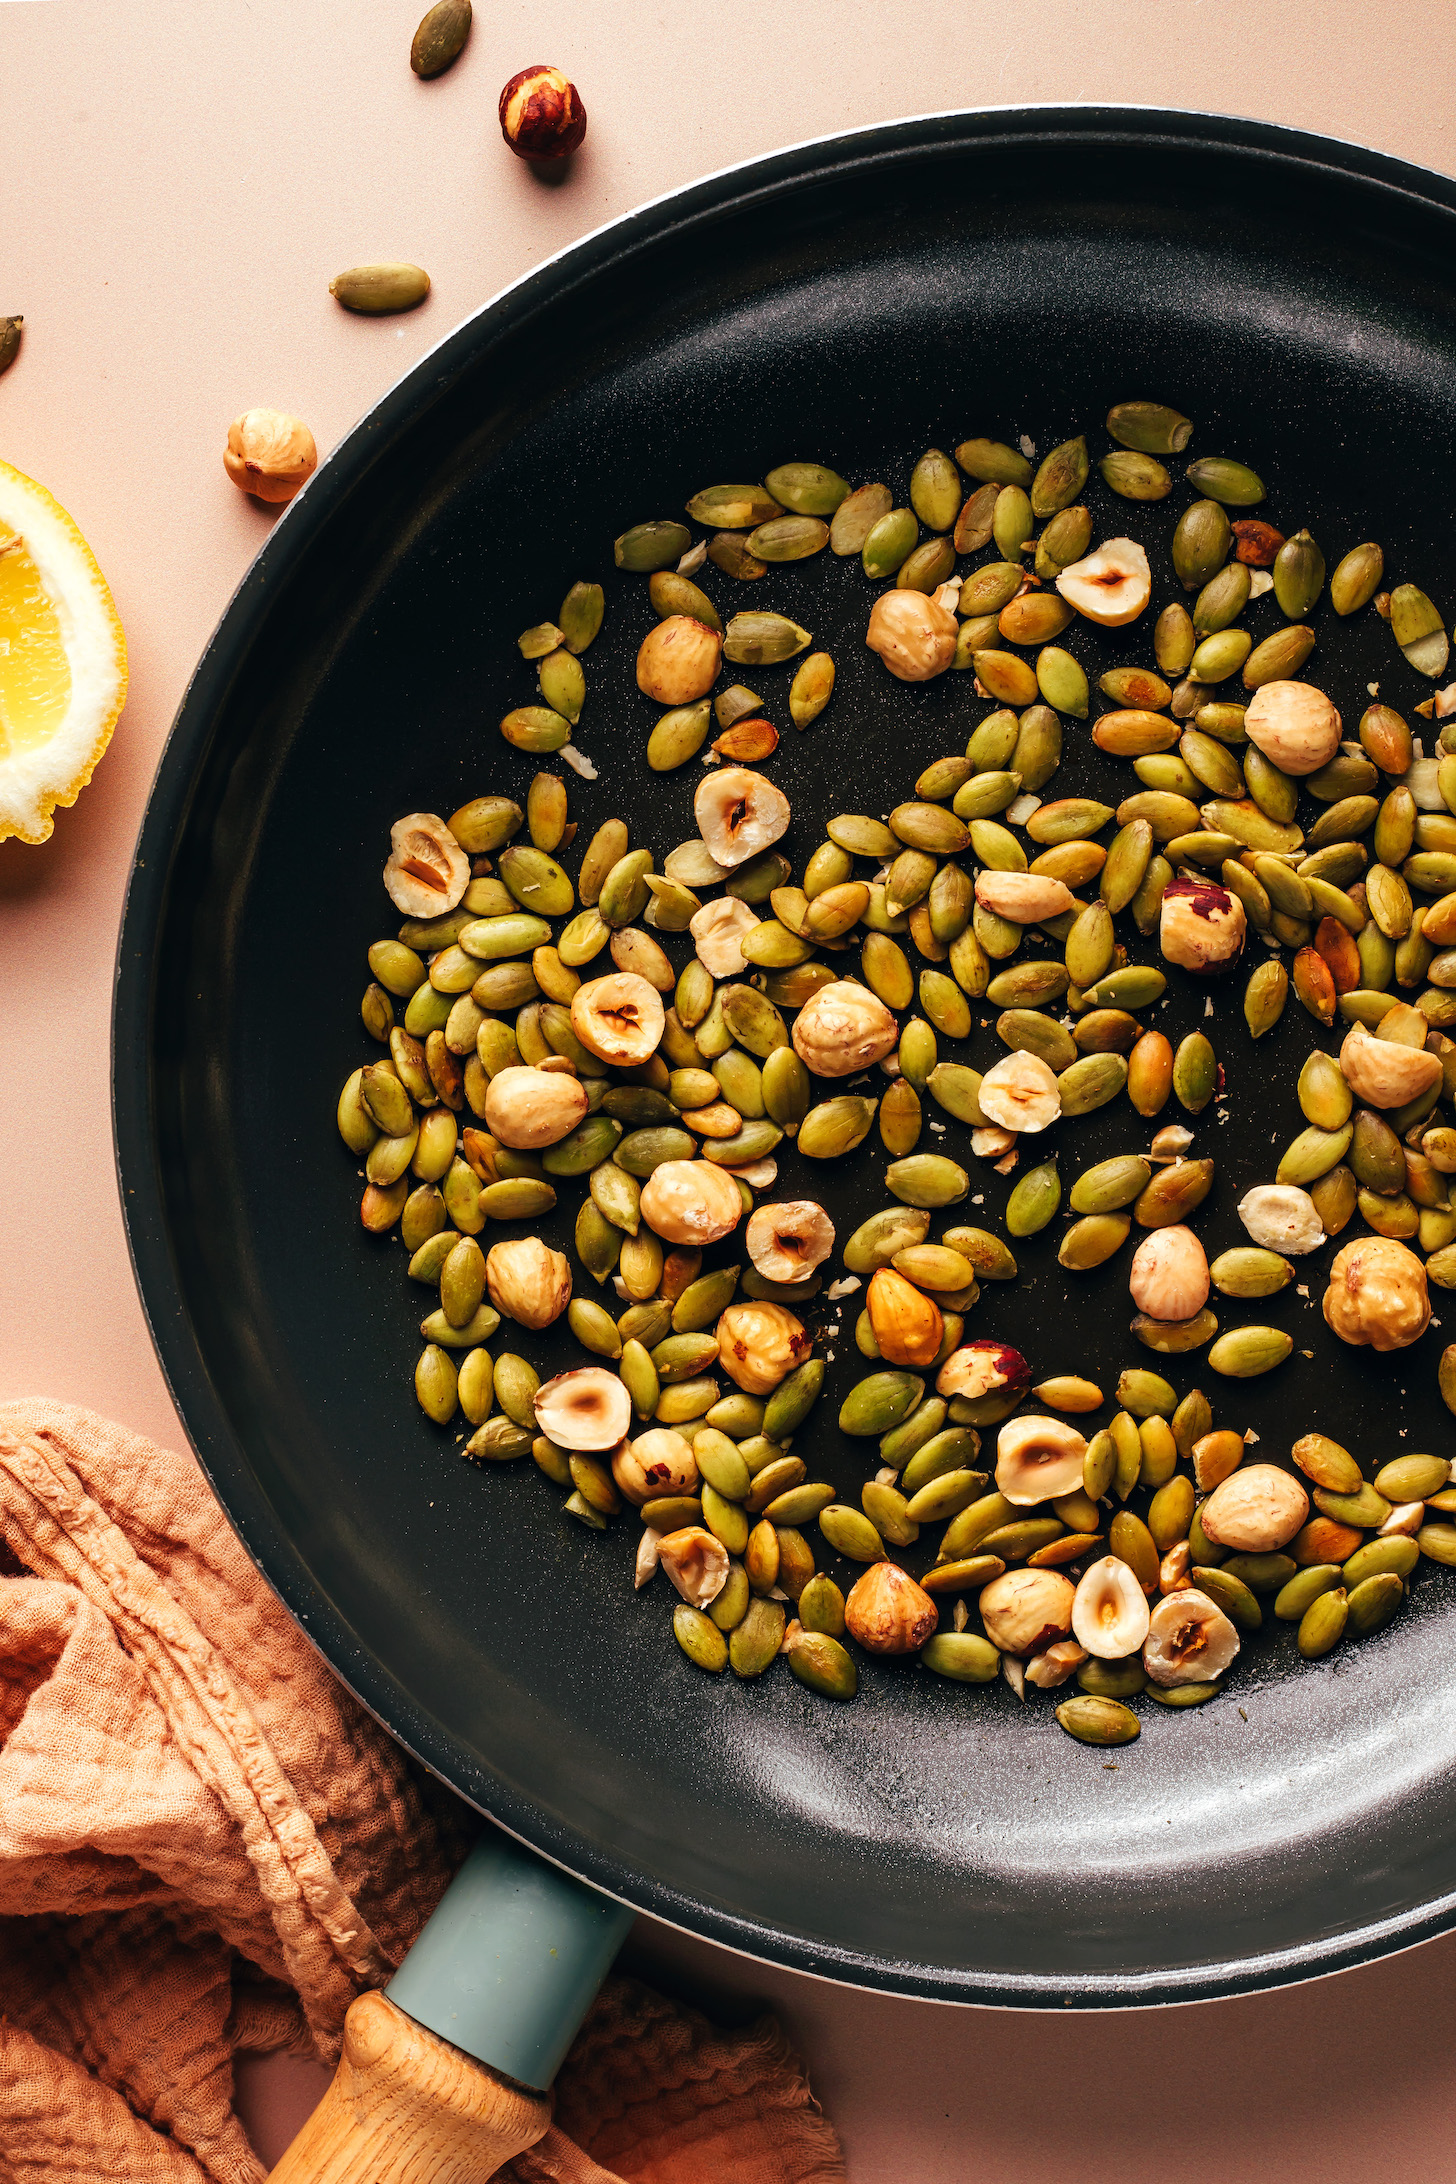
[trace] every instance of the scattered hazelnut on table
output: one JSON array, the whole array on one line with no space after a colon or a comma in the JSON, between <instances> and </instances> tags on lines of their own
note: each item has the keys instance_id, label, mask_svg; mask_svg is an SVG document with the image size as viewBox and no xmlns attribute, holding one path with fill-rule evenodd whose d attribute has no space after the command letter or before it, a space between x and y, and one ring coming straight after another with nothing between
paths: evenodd
<instances>
[{"instance_id":1,"label":"scattered hazelnut on table","mask_svg":"<svg viewBox=\"0 0 1456 2184\"><path fill-rule=\"evenodd\" d=\"M1340 1339L1353 1346L1369 1345L1381 1353L1410 1346L1423 1334L1431 1318L1426 1271L1420 1260L1400 1242L1379 1236L1361 1238L1339 1250L1332 1264L1323 1309L1326 1322Z\"/></svg>"},{"instance_id":2,"label":"scattered hazelnut on table","mask_svg":"<svg viewBox=\"0 0 1456 2184\"><path fill-rule=\"evenodd\" d=\"M534 64L511 77L500 94L499 117L503 137L513 152L526 161L556 161L576 151L586 136L587 114L577 89L558 68L545 64Z\"/></svg>"},{"instance_id":3,"label":"scattered hazelnut on table","mask_svg":"<svg viewBox=\"0 0 1456 2184\"><path fill-rule=\"evenodd\" d=\"M1215 975L1232 968L1243 950L1247 916L1242 902L1221 884L1204 878L1180 876L1166 886L1160 907L1159 938L1162 956L1180 967L1200 975Z\"/></svg>"},{"instance_id":4,"label":"scattered hazelnut on table","mask_svg":"<svg viewBox=\"0 0 1456 2184\"><path fill-rule=\"evenodd\" d=\"M272 409L258 408L241 413L230 425L223 463L230 479L242 491L271 504L291 501L317 467L317 446L309 429L300 419Z\"/></svg>"},{"instance_id":5,"label":"scattered hazelnut on table","mask_svg":"<svg viewBox=\"0 0 1456 2184\"><path fill-rule=\"evenodd\" d=\"M1248 740L1274 765L1287 774L1303 777L1319 770L1332 759L1340 744L1341 716L1328 697L1314 687L1290 678L1262 684L1255 692L1245 712L1244 725Z\"/></svg>"},{"instance_id":6,"label":"scattered hazelnut on table","mask_svg":"<svg viewBox=\"0 0 1456 2184\"><path fill-rule=\"evenodd\" d=\"M871 1565L853 1585L844 1606L847 1630L868 1651L885 1656L918 1651L936 1630L939 1614L936 1603L906 1571L887 1559Z\"/></svg>"}]
</instances>

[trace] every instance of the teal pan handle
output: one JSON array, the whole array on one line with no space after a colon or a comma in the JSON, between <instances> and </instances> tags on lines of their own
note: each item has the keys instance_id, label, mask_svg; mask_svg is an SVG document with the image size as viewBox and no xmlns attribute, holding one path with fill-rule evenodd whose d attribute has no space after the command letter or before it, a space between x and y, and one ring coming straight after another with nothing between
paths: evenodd
<instances>
[{"instance_id":1,"label":"teal pan handle","mask_svg":"<svg viewBox=\"0 0 1456 2184\"><path fill-rule=\"evenodd\" d=\"M492 1827L477 1843L388 1986L386 1997L409 2017L494 2070L526 2087L547 2090L632 1923L633 1911L582 1884Z\"/></svg>"}]
</instances>

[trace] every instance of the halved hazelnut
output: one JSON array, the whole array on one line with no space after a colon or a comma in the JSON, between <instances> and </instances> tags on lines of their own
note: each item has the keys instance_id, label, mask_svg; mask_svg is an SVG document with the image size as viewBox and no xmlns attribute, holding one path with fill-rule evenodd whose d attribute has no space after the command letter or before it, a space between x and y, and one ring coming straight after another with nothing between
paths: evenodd
<instances>
[{"instance_id":1,"label":"halved hazelnut","mask_svg":"<svg viewBox=\"0 0 1456 2184\"><path fill-rule=\"evenodd\" d=\"M992 1579L982 1590L979 1603L986 1636L1003 1652L1025 1659L1067 1636L1070 1631L1075 1590L1071 1581L1057 1571L1018 1567Z\"/></svg>"},{"instance_id":2,"label":"halved hazelnut","mask_svg":"<svg viewBox=\"0 0 1456 2184\"><path fill-rule=\"evenodd\" d=\"M884 1656L918 1651L934 1633L938 1623L938 1609L934 1600L908 1573L894 1563L884 1559L869 1566L854 1584L845 1602L845 1621L850 1633L867 1651Z\"/></svg>"},{"instance_id":3,"label":"halved hazelnut","mask_svg":"<svg viewBox=\"0 0 1456 2184\"><path fill-rule=\"evenodd\" d=\"M1087 1445L1086 1438L1065 1420L1029 1413L1005 1422L997 1437L996 1487L1007 1501L1019 1506L1032 1506L1073 1492L1082 1485Z\"/></svg>"},{"instance_id":4,"label":"halved hazelnut","mask_svg":"<svg viewBox=\"0 0 1456 2184\"><path fill-rule=\"evenodd\" d=\"M825 1210L815 1202L800 1200L757 1206L746 1228L746 1245L754 1267L766 1280L791 1284L803 1282L834 1252L835 1229Z\"/></svg>"},{"instance_id":5,"label":"halved hazelnut","mask_svg":"<svg viewBox=\"0 0 1456 2184\"><path fill-rule=\"evenodd\" d=\"M665 1013L661 996L647 980L633 972L614 972L588 982L577 989L570 1002L572 1029L585 1048L600 1059L619 1066L637 1066L647 1061L656 1050L664 1031Z\"/></svg>"},{"instance_id":6,"label":"halved hazelnut","mask_svg":"<svg viewBox=\"0 0 1456 2184\"><path fill-rule=\"evenodd\" d=\"M1152 1319L1174 1322L1192 1319L1206 1304L1211 1284L1205 1251L1197 1236L1185 1226L1173 1225L1151 1232L1140 1244L1131 1262L1129 1284L1131 1296L1138 1309Z\"/></svg>"},{"instance_id":7,"label":"halved hazelnut","mask_svg":"<svg viewBox=\"0 0 1456 2184\"><path fill-rule=\"evenodd\" d=\"M1361 1025L1355 1024L1344 1040L1339 1057L1340 1069L1357 1100L1370 1107L1385 1109L1402 1106L1424 1094L1442 1078L1442 1064L1439 1054L1373 1036Z\"/></svg>"},{"instance_id":8,"label":"halved hazelnut","mask_svg":"<svg viewBox=\"0 0 1456 2184\"><path fill-rule=\"evenodd\" d=\"M615 1448L629 1431L632 1417L631 1397L619 1376L603 1367L585 1367L558 1374L539 1388L534 1399L535 1415L543 1433L558 1446L569 1450L598 1451Z\"/></svg>"},{"instance_id":9,"label":"halved hazelnut","mask_svg":"<svg viewBox=\"0 0 1456 2184\"><path fill-rule=\"evenodd\" d=\"M787 831L791 808L784 794L766 777L743 767L726 767L708 773L697 785L693 805L701 837L714 859L723 867L734 868L773 844Z\"/></svg>"},{"instance_id":10,"label":"halved hazelnut","mask_svg":"<svg viewBox=\"0 0 1456 2184\"><path fill-rule=\"evenodd\" d=\"M1148 1635L1143 1648L1143 1665L1151 1680L1164 1689L1191 1682L1213 1681L1228 1668L1241 1648L1238 1633L1232 1622L1207 1595L1186 1586L1164 1596L1152 1611Z\"/></svg>"},{"instance_id":11,"label":"halved hazelnut","mask_svg":"<svg viewBox=\"0 0 1456 2184\"><path fill-rule=\"evenodd\" d=\"M1151 595L1151 573L1145 549L1128 538L1108 540L1091 554L1062 570L1055 579L1058 592L1083 616L1104 626L1120 627L1132 621L1147 606Z\"/></svg>"},{"instance_id":12,"label":"halved hazelnut","mask_svg":"<svg viewBox=\"0 0 1456 2184\"><path fill-rule=\"evenodd\" d=\"M407 917L429 919L455 909L470 882L470 859L440 816L419 812L402 817L391 829L391 852L384 868L384 884L392 902Z\"/></svg>"},{"instance_id":13,"label":"halved hazelnut","mask_svg":"<svg viewBox=\"0 0 1456 2184\"><path fill-rule=\"evenodd\" d=\"M769 1301L750 1300L729 1305L716 1323L720 1363L738 1386L751 1395L768 1394L811 1353L813 1340L801 1321L785 1307Z\"/></svg>"},{"instance_id":14,"label":"halved hazelnut","mask_svg":"<svg viewBox=\"0 0 1456 2184\"><path fill-rule=\"evenodd\" d=\"M1037 1134L1061 1116L1061 1099L1056 1075L1040 1057L1027 1051L1014 1051L995 1063L983 1076L977 1095L982 1110L995 1123L1014 1133Z\"/></svg>"},{"instance_id":15,"label":"halved hazelnut","mask_svg":"<svg viewBox=\"0 0 1456 2184\"><path fill-rule=\"evenodd\" d=\"M792 1043L801 1060L814 1074L826 1077L848 1076L875 1064L898 1044L900 1029L896 1016L867 988L852 979L842 979L815 991L797 1014L791 1030Z\"/></svg>"},{"instance_id":16,"label":"halved hazelnut","mask_svg":"<svg viewBox=\"0 0 1456 2184\"><path fill-rule=\"evenodd\" d=\"M611 1465L613 1478L624 1497L636 1507L662 1496L692 1495L698 1490L699 1474L693 1450L686 1438L671 1428L650 1428L630 1442L624 1440L614 1453Z\"/></svg>"},{"instance_id":17,"label":"halved hazelnut","mask_svg":"<svg viewBox=\"0 0 1456 2184\"><path fill-rule=\"evenodd\" d=\"M1072 1612L1072 1632L1089 1653L1100 1659L1120 1659L1139 1651L1148 1634L1150 1617L1148 1601L1130 1566L1119 1558L1109 1555L1090 1564L1077 1585Z\"/></svg>"},{"instance_id":18,"label":"halved hazelnut","mask_svg":"<svg viewBox=\"0 0 1456 2184\"><path fill-rule=\"evenodd\" d=\"M1088 1656L1086 1649L1074 1640L1062 1640L1027 1660L1025 1667L1025 1680L1042 1689L1060 1688Z\"/></svg>"},{"instance_id":19,"label":"halved hazelnut","mask_svg":"<svg viewBox=\"0 0 1456 2184\"><path fill-rule=\"evenodd\" d=\"M953 1352L942 1367L936 1382L937 1393L945 1397L962 1396L974 1399L1003 1391L1020 1397L1031 1386L1031 1369L1023 1354L1009 1345L989 1340L980 1340L964 1345Z\"/></svg>"},{"instance_id":20,"label":"halved hazelnut","mask_svg":"<svg viewBox=\"0 0 1456 2184\"><path fill-rule=\"evenodd\" d=\"M1309 1497L1294 1475L1268 1464L1245 1465L1221 1483L1200 1508L1200 1522L1207 1538L1238 1552L1265 1554L1282 1548L1300 1529L1309 1515Z\"/></svg>"},{"instance_id":21,"label":"halved hazelnut","mask_svg":"<svg viewBox=\"0 0 1456 2184\"><path fill-rule=\"evenodd\" d=\"M1075 906L1075 899L1065 883L1049 876L1032 873L985 869L978 873L975 883L976 900L983 908L1014 923L1029 925L1064 914Z\"/></svg>"},{"instance_id":22,"label":"halved hazelnut","mask_svg":"<svg viewBox=\"0 0 1456 2184\"><path fill-rule=\"evenodd\" d=\"M701 1247L729 1234L743 1215L743 1199L734 1176L720 1166L704 1160L676 1160L659 1164L642 1186L639 1213L656 1235L672 1244Z\"/></svg>"},{"instance_id":23,"label":"halved hazelnut","mask_svg":"<svg viewBox=\"0 0 1456 2184\"><path fill-rule=\"evenodd\" d=\"M747 968L741 942L760 922L753 907L737 897L725 896L711 901L694 913L688 929L693 939L698 957L713 978L739 978Z\"/></svg>"},{"instance_id":24,"label":"halved hazelnut","mask_svg":"<svg viewBox=\"0 0 1456 2184\"><path fill-rule=\"evenodd\" d=\"M729 1568L729 1556L722 1543L702 1526L689 1526L661 1537L658 1544L659 1562L683 1600L704 1610L717 1598L727 1580Z\"/></svg>"},{"instance_id":25,"label":"halved hazelnut","mask_svg":"<svg viewBox=\"0 0 1456 2184\"><path fill-rule=\"evenodd\" d=\"M532 1149L557 1143L574 1129L587 1113L589 1099L584 1085L572 1075L525 1066L511 1066L499 1071L487 1084L485 1103L487 1126L499 1143L513 1149Z\"/></svg>"}]
</instances>

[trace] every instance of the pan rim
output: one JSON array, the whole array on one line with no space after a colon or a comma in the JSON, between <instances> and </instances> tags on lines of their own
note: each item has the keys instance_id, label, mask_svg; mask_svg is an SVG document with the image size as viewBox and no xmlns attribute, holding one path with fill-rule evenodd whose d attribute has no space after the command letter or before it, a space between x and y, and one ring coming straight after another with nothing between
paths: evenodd
<instances>
[{"instance_id":1,"label":"pan rim","mask_svg":"<svg viewBox=\"0 0 1456 2184\"><path fill-rule=\"evenodd\" d=\"M1322 1977L1411 1947L1456 1925L1456 1891L1355 1928L1249 1958L1102 1975L995 1972L893 1961L776 1928L688 1896L643 1870L624 1871L598 1845L555 1823L455 1739L396 1678L333 1605L273 1513L211 1379L192 1327L168 1241L165 1191L156 1157L151 1093L152 1003L157 949L167 918L173 865L217 715L252 640L255 619L385 445L486 349L572 280L597 274L615 255L647 252L678 230L843 169L1013 136L1018 140L1068 136L1109 144L1167 139L1353 180L1447 214L1456 213L1456 180L1361 144L1245 117L1153 106L1066 104L949 109L827 133L719 169L622 212L517 276L450 329L353 425L274 527L228 600L185 688L148 794L118 933L112 1025L112 1126L118 1185L132 1269L157 1358L181 1425L241 1544L342 1682L408 1751L517 1840L631 1908L748 1957L844 1984L931 2000L1006 2007L1126 2008L1207 2000Z\"/></svg>"}]
</instances>

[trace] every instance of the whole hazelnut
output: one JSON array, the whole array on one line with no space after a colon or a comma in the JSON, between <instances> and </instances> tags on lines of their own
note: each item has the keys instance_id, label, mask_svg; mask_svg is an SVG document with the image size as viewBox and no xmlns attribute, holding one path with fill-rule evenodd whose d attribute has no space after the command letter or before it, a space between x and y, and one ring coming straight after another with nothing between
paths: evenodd
<instances>
[{"instance_id":1,"label":"whole hazelnut","mask_svg":"<svg viewBox=\"0 0 1456 2184\"><path fill-rule=\"evenodd\" d=\"M795 1050L808 1069L821 1077L849 1076L878 1062L897 1045L901 1029L895 1016L877 996L856 981L844 978L815 991L797 1014L790 1033Z\"/></svg>"},{"instance_id":2,"label":"whole hazelnut","mask_svg":"<svg viewBox=\"0 0 1456 2184\"><path fill-rule=\"evenodd\" d=\"M636 677L639 688L649 697L671 708L690 703L706 694L717 675L722 651L722 635L685 615L673 615L658 623L643 640L637 656Z\"/></svg>"},{"instance_id":3,"label":"whole hazelnut","mask_svg":"<svg viewBox=\"0 0 1456 2184\"><path fill-rule=\"evenodd\" d=\"M1335 756L1341 737L1341 716L1329 698L1312 686L1289 678L1264 684L1256 690L1245 712L1244 727L1249 741L1275 766L1289 775L1303 776L1316 772Z\"/></svg>"},{"instance_id":4,"label":"whole hazelnut","mask_svg":"<svg viewBox=\"0 0 1456 2184\"><path fill-rule=\"evenodd\" d=\"M992 1579L981 1591L979 1604L986 1635L1002 1652L1023 1658L1069 1636L1076 1590L1070 1580L1056 1571L1036 1568L1016 1568Z\"/></svg>"},{"instance_id":5,"label":"whole hazelnut","mask_svg":"<svg viewBox=\"0 0 1456 2184\"><path fill-rule=\"evenodd\" d=\"M1131 1264L1129 1283L1132 1298L1139 1310L1154 1320L1176 1322L1192 1319L1206 1305L1210 1287L1209 1267L1203 1247L1197 1236L1185 1226L1172 1225L1151 1232L1138 1247Z\"/></svg>"},{"instance_id":6,"label":"whole hazelnut","mask_svg":"<svg viewBox=\"0 0 1456 2184\"><path fill-rule=\"evenodd\" d=\"M511 1149L533 1149L557 1143L575 1128L587 1113L588 1096L584 1085L575 1077L562 1072L548 1072L529 1066L511 1066L499 1071L487 1084L484 1121L499 1143Z\"/></svg>"},{"instance_id":7,"label":"whole hazelnut","mask_svg":"<svg viewBox=\"0 0 1456 2184\"><path fill-rule=\"evenodd\" d=\"M538 1238L528 1237L498 1243L491 1248L486 1261L487 1288L495 1310L536 1331L553 1323L565 1309L571 1297L572 1282L569 1264L564 1254L551 1249Z\"/></svg>"},{"instance_id":8,"label":"whole hazelnut","mask_svg":"<svg viewBox=\"0 0 1456 2184\"><path fill-rule=\"evenodd\" d=\"M867 1298L868 1315L882 1359L889 1365L922 1368L931 1364L939 1352L944 1333L944 1318L935 1303L893 1268L881 1267L872 1275Z\"/></svg>"},{"instance_id":9,"label":"whole hazelnut","mask_svg":"<svg viewBox=\"0 0 1456 2184\"><path fill-rule=\"evenodd\" d=\"M643 1185L640 1198L640 1214L655 1234L669 1243L701 1247L731 1233L745 1210L737 1181L726 1169L705 1160L674 1160L658 1165Z\"/></svg>"},{"instance_id":10,"label":"whole hazelnut","mask_svg":"<svg viewBox=\"0 0 1456 2184\"><path fill-rule=\"evenodd\" d=\"M1201 1506L1200 1519L1206 1537L1227 1548L1246 1553L1268 1553L1282 1548L1304 1524L1309 1514L1308 1495L1295 1477L1271 1464L1245 1465L1223 1481Z\"/></svg>"},{"instance_id":11,"label":"whole hazelnut","mask_svg":"<svg viewBox=\"0 0 1456 2184\"><path fill-rule=\"evenodd\" d=\"M255 408L241 414L230 424L224 458L226 473L239 489L271 504L291 501L318 465L317 449L312 433L300 419L272 409Z\"/></svg>"},{"instance_id":12,"label":"whole hazelnut","mask_svg":"<svg viewBox=\"0 0 1456 2184\"><path fill-rule=\"evenodd\" d=\"M586 133L587 114L577 89L560 70L548 64L535 64L515 74L502 89L499 101L499 120L504 139L516 155L529 161L551 161L566 157L579 147Z\"/></svg>"},{"instance_id":13,"label":"whole hazelnut","mask_svg":"<svg viewBox=\"0 0 1456 2184\"><path fill-rule=\"evenodd\" d=\"M742 1390L753 1395L768 1394L811 1353L813 1339L800 1320L784 1306L769 1301L752 1300L729 1305L717 1322L719 1356L724 1369Z\"/></svg>"},{"instance_id":14,"label":"whole hazelnut","mask_svg":"<svg viewBox=\"0 0 1456 2184\"><path fill-rule=\"evenodd\" d=\"M870 1653L894 1655L918 1651L933 1634L939 1621L936 1603L909 1574L893 1562L883 1560L869 1566L851 1588L845 1604L845 1624L855 1639Z\"/></svg>"},{"instance_id":15,"label":"whole hazelnut","mask_svg":"<svg viewBox=\"0 0 1456 2184\"><path fill-rule=\"evenodd\" d=\"M1340 1339L1353 1346L1370 1346L1380 1353L1408 1347L1424 1333L1431 1316L1425 1267L1404 1245L1392 1239L1375 1236L1356 1240L1339 1250L1332 1264L1323 1309L1327 1323Z\"/></svg>"},{"instance_id":16,"label":"whole hazelnut","mask_svg":"<svg viewBox=\"0 0 1456 2184\"><path fill-rule=\"evenodd\" d=\"M654 1498L673 1495L691 1495L697 1491L699 1476L693 1450L686 1438L671 1428L650 1428L630 1442L624 1440L612 1455L611 1466L614 1480L625 1499L637 1507Z\"/></svg>"},{"instance_id":17,"label":"whole hazelnut","mask_svg":"<svg viewBox=\"0 0 1456 2184\"><path fill-rule=\"evenodd\" d=\"M1186 875L1173 879L1164 891L1160 913L1159 940L1164 958L1199 975L1215 975L1231 968L1243 950L1247 917L1242 902L1218 882Z\"/></svg>"},{"instance_id":18,"label":"whole hazelnut","mask_svg":"<svg viewBox=\"0 0 1456 2184\"><path fill-rule=\"evenodd\" d=\"M893 676L906 681L926 681L950 668L956 652L958 627L955 616L929 596L907 588L887 590L877 599L871 613L866 638L867 646L878 653Z\"/></svg>"}]
</instances>

